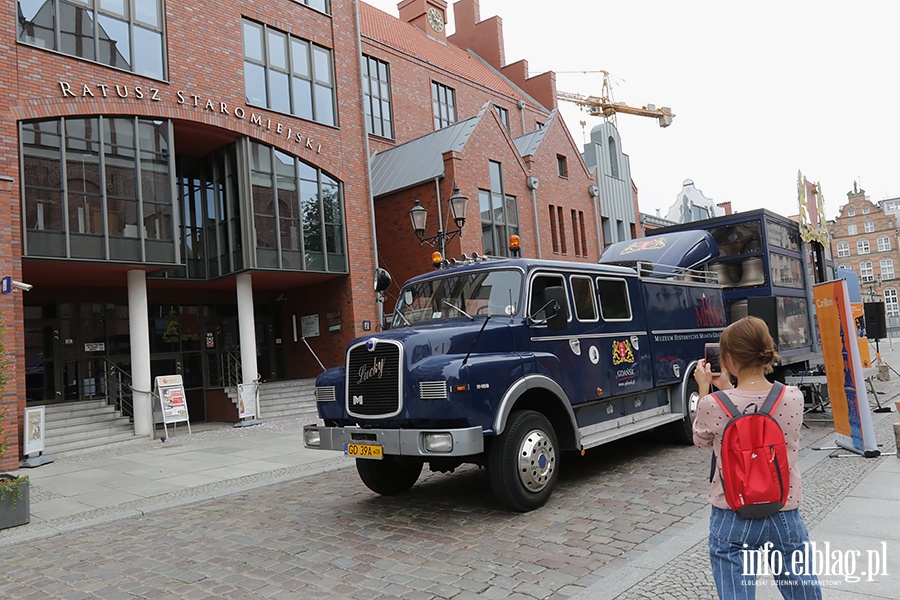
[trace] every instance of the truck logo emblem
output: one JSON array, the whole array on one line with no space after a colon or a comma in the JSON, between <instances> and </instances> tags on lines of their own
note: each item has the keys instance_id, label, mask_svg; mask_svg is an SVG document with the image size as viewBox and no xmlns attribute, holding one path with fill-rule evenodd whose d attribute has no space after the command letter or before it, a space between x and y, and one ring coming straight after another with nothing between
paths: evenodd
<instances>
[{"instance_id":1,"label":"truck logo emblem","mask_svg":"<svg viewBox=\"0 0 900 600\"><path fill-rule=\"evenodd\" d=\"M664 236L662 236L652 239L648 239L637 241L630 244L619 253L623 255L645 250L652 250L664 248L666 245L666 239Z\"/></svg>"},{"instance_id":2,"label":"truck logo emblem","mask_svg":"<svg viewBox=\"0 0 900 600\"><path fill-rule=\"evenodd\" d=\"M633 354L631 345L629 340L615 341L614 339L612 349L612 361L614 365L617 365L625 363L634 363L635 359Z\"/></svg>"},{"instance_id":3,"label":"truck logo emblem","mask_svg":"<svg viewBox=\"0 0 900 600\"><path fill-rule=\"evenodd\" d=\"M363 396L360 396L354 395L352 401L353 405L362 405L363 403Z\"/></svg>"},{"instance_id":4,"label":"truck logo emblem","mask_svg":"<svg viewBox=\"0 0 900 600\"><path fill-rule=\"evenodd\" d=\"M384 371L385 358L376 358L371 366L361 365L358 372L358 378L357 385L360 385L372 378L382 379Z\"/></svg>"}]
</instances>

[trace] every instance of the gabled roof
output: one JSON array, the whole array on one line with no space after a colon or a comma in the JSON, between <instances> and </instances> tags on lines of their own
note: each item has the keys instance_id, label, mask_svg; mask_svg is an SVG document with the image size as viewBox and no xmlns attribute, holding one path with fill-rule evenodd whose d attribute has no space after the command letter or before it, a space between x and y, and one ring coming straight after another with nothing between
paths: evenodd
<instances>
[{"instance_id":1,"label":"gabled roof","mask_svg":"<svg viewBox=\"0 0 900 600\"><path fill-rule=\"evenodd\" d=\"M461 152L469 138L490 105L486 103L477 115L374 155L370 161L371 183L373 197L378 197L417 185L442 175L444 171L443 153L450 151Z\"/></svg>"},{"instance_id":2,"label":"gabled roof","mask_svg":"<svg viewBox=\"0 0 900 600\"><path fill-rule=\"evenodd\" d=\"M441 43L429 37L422 31L416 27L363 2L358 2L361 36L373 42L388 46L431 65L485 86L497 93L517 99L528 97L524 92L468 51L451 43Z\"/></svg>"},{"instance_id":3,"label":"gabled roof","mask_svg":"<svg viewBox=\"0 0 900 600\"><path fill-rule=\"evenodd\" d=\"M534 131L513 139L517 150L522 157L535 155L548 130L551 123L557 114L557 110L552 110L547 121L543 127Z\"/></svg>"}]
</instances>

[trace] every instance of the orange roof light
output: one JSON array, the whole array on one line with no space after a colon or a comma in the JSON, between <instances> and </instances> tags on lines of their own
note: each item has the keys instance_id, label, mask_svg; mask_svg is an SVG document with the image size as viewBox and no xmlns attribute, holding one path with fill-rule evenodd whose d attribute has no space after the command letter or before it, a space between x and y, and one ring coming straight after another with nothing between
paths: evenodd
<instances>
[{"instance_id":1,"label":"orange roof light","mask_svg":"<svg viewBox=\"0 0 900 600\"><path fill-rule=\"evenodd\" d=\"M443 261L443 255L438 251L436 251L431 254L432 263L435 268L439 267Z\"/></svg>"},{"instance_id":2,"label":"orange roof light","mask_svg":"<svg viewBox=\"0 0 900 600\"><path fill-rule=\"evenodd\" d=\"M511 235L509 238L509 249L513 255L513 256L517 256L520 250L520 237L517 235Z\"/></svg>"}]
</instances>

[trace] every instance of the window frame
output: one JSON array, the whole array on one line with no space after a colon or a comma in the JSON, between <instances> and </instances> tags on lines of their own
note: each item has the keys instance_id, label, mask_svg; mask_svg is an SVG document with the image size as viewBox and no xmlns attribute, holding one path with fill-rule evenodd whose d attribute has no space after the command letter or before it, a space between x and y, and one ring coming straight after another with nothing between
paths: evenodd
<instances>
[{"instance_id":1,"label":"window frame","mask_svg":"<svg viewBox=\"0 0 900 600\"><path fill-rule=\"evenodd\" d=\"M877 237L877 247L879 252L884 252L892 250L890 236L885 235ZM882 245L882 241L887 242Z\"/></svg>"},{"instance_id":2,"label":"window frame","mask_svg":"<svg viewBox=\"0 0 900 600\"><path fill-rule=\"evenodd\" d=\"M363 54L363 62L362 73L363 81L364 113L367 133L389 139L394 139L394 126L392 92L390 68L389 63L375 57ZM381 132L375 131L375 105L377 101L380 115L379 119ZM386 100L381 94L382 86L386 86L387 96ZM378 89L378 95L373 95L371 89L377 85ZM375 77L370 73L373 62L376 70ZM384 67L385 79L381 79L382 67ZM388 114L385 118L385 104L387 105ZM368 79L369 85L365 85Z\"/></svg>"},{"instance_id":3,"label":"window frame","mask_svg":"<svg viewBox=\"0 0 900 600\"><path fill-rule=\"evenodd\" d=\"M242 17L242 49L244 84L244 97L247 105L289 115L304 120L327 126L339 127L339 120L335 77L334 50L262 23ZM265 94L264 104L248 97L247 80L248 64L263 70ZM273 104L273 74L285 77L288 105L287 111ZM260 31L260 51L263 57L248 56L246 30L248 26ZM272 49L269 41L273 38L284 38L284 65L272 65ZM318 98L318 92L321 88L330 91L330 105L327 112L331 119L324 119L325 108ZM316 58L323 54L328 58L327 73L319 73ZM305 65L296 64L295 44L304 48ZM298 86L309 90L309 97L298 98ZM307 107L299 102L308 100L310 116L304 116L303 109Z\"/></svg>"},{"instance_id":4,"label":"window frame","mask_svg":"<svg viewBox=\"0 0 900 600\"><path fill-rule=\"evenodd\" d=\"M573 300L574 308L574 315L577 321L583 323L595 323L599 321L599 312L597 298L597 294L593 279L590 275L580 275L574 274L569 276L569 283ZM579 306L577 302L576 289L575 281L586 281L590 292L588 295L591 301L591 307L593 317L582 317L579 313Z\"/></svg>"},{"instance_id":5,"label":"window frame","mask_svg":"<svg viewBox=\"0 0 900 600\"><path fill-rule=\"evenodd\" d=\"M836 247L837 257L850 257L850 247L849 243L845 241L842 241L837 243Z\"/></svg>"},{"instance_id":6,"label":"window frame","mask_svg":"<svg viewBox=\"0 0 900 600\"><path fill-rule=\"evenodd\" d=\"M525 316L533 321L532 325L548 327L546 314L540 319L535 318L535 309L533 305L535 285L535 281L542 278L548 278L558 279L565 292L566 303L565 308L567 316L567 323L571 323L573 318L573 311L570 305L570 295L564 274L544 271L538 271L531 274L528 279L527 292L527 296L528 304L526 310ZM543 286L545 288L550 286Z\"/></svg>"},{"instance_id":7,"label":"window frame","mask_svg":"<svg viewBox=\"0 0 900 600\"><path fill-rule=\"evenodd\" d=\"M620 278L599 276L595 278L596 291L599 299L598 305L601 319L605 322L629 322L633 320L634 316L633 314L629 288L626 279ZM616 283L621 283L624 290L624 298L626 305L628 314L628 318L607 318L604 313L604 300L601 294L601 281Z\"/></svg>"},{"instance_id":8,"label":"window frame","mask_svg":"<svg viewBox=\"0 0 900 600\"><path fill-rule=\"evenodd\" d=\"M859 270L860 268L859 276L861 282L870 282L874 281L874 269L872 261L867 260L859 262Z\"/></svg>"},{"instance_id":9,"label":"window frame","mask_svg":"<svg viewBox=\"0 0 900 600\"><path fill-rule=\"evenodd\" d=\"M435 131L439 130L454 124L458 121L456 98L455 89L432 79L431 83L434 127Z\"/></svg>"},{"instance_id":10,"label":"window frame","mask_svg":"<svg viewBox=\"0 0 900 600\"><path fill-rule=\"evenodd\" d=\"M73 0L66 2L59 0L47 0L35 16L49 4L53 15L52 35L53 39L52 47L27 40L45 40L36 36L26 36L27 29L20 20L17 26L16 39L18 43L49 50L106 67L152 79L164 81L168 80L167 24L164 0L155 0L156 8L156 24L140 19L134 4L134 0L123 0L125 14L101 7L101 0ZM83 56L65 49L67 36L88 37L84 32L79 32L64 30L63 25L75 25L61 22L61 5L73 10L77 21L78 11L83 11L90 15L91 31L91 56ZM100 24L103 19L113 20L125 24L128 30L128 67L112 64L101 60L102 50L101 45L105 42L111 41L115 44L122 41L111 38L108 33ZM159 38L159 56L161 73L135 69L136 56L144 49L145 44L135 42L136 32L147 31ZM102 34L106 34L108 40L104 40ZM23 22L34 24L34 20Z\"/></svg>"},{"instance_id":11,"label":"window frame","mask_svg":"<svg viewBox=\"0 0 900 600\"><path fill-rule=\"evenodd\" d=\"M857 240L857 254L862 255L866 255L871 253L870 246L867 238L862 238Z\"/></svg>"}]
</instances>

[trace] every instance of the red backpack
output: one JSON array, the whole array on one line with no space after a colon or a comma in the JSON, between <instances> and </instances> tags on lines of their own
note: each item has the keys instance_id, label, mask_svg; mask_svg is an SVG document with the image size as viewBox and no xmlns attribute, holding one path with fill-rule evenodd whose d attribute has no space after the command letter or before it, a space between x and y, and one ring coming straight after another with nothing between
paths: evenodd
<instances>
[{"instance_id":1,"label":"red backpack","mask_svg":"<svg viewBox=\"0 0 900 600\"><path fill-rule=\"evenodd\" d=\"M780 425L771 415L785 393L785 386L776 381L760 409L753 403L742 414L723 391L717 391L713 395L730 419L725 427L722 438L720 478L728 505L743 518L749 519L766 517L780 511L786 504L790 488L790 476L785 435ZM751 408L755 412L745 412Z\"/></svg>"}]
</instances>

